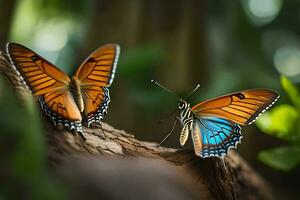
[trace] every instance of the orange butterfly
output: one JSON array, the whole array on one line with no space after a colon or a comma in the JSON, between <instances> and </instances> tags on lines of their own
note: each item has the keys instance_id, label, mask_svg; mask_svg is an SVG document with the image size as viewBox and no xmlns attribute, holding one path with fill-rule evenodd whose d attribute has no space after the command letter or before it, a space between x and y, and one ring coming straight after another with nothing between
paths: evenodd
<instances>
[{"instance_id":1,"label":"orange butterfly","mask_svg":"<svg viewBox=\"0 0 300 200\"><path fill-rule=\"evenodd\" d=\"M235 148L242 138L240 125L248 125L252 123L279 98L279 94L274 91L267 89L257 89L245 90L205 101L198 104L192 107L190 105L186 100L187 97L198 89L199 85L190 93L184 98L179 98L178 104L178 108L180 112L180 116L179 119L183 127L179 138L181 146L185 144L188 138L189 134L191 134L194 146L195 155L205 158L206 157L224 157L230 148ZM173 94L174 93L154 80L151 82ZM164 138L162 142L171 134L176 124L174 124L171 132Z\"/></svg>"},{"instance_id":2,"label":"orange butterfly","mask_svg":"<svg viewBox=\"0 0 300 200\"><path fill-rule=\"evenodd\" d=\"M60 124L72 131L78 132L82 137L82 118L85 118L88 126L94 122L100 123L106 113L110 99L108 87L112 84L114 77L120 52L120 47L116 44L107 44L99 48L90 55L81 65L75 74L71 79L63 72L48 61L29 49L19 44L13 43L8 43L6 50L11 63L14 69L20 77L24 84L34 95L38 97L41 106L54 125Z\"/></svg>"}]
</instances>

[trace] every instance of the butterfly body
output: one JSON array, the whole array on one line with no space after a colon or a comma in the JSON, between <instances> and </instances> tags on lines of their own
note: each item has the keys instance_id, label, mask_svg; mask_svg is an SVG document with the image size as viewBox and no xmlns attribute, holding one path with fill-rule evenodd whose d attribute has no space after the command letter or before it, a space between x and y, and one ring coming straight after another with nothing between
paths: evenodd
<instances>
[{"instance_id":1,"label":"butterfly body","mask_svg":"<svg viewBox=\"0 0 300 200\"><path fill-rule=\"evenodd\" d=\"M29 49L19 44L13 43L7 43L7 53L13 68L16 72L22 82L38 99L42 108L54 125L62 125L73 131L82 133L82 121L85 120L88 126L95 122L100 123L104 116L107 112L108 104L110 100L108 87L112 84L120 51L120 47L116 44L108 44L99 48L90 55L81 65L71 79L63 72L48 61Z\"/></svg>"},{"instance_id":2,"label":"butterfly body","mask_svg":"<svg viewBox=\"0 0 300 200\"><path fill-rule=\"evenodd\" d=\"M180 118L179 118L181 123L183 127L180 136L180 143L182 147L186 142L190 133L192 130L194 117L189 104L185 101L181 99L178 103L178 108L180 111Z\"/></svg>"},{"instance_id":3,"label":"butterfly body","mask_svg":"<svg viewBox=\"0 0 300 200\"><path fill-rule=\"evenodd\" d=\"M81 89L80 85L80 81L75 77L73 77L70 84L70 91L72 92L75 102L78 107L78 110L79 108L80 112L83 112L84 110L84 103Z\"/></svg>"},{"instance_id":4,"label":"butterfly body","mask_svg":"<svg viewBox=\"0 0 300 200\"><path fill-rule=\"evenodd\" d=\"M265 89L254 89L252 90L246 90L202 102L192 107L185 100L180 99L178 103L178 108L180 112L180 121L183 127L179 139L182 146L186 143L189 134L191 134L194 146L195 155L205 158L206 157L223 157L228 154L228 149L235 148L242 138L241 129L240 125L248 125L250 124L276 101L280 97L277 93L271 90Z\"/></svg>"}]
</instances>

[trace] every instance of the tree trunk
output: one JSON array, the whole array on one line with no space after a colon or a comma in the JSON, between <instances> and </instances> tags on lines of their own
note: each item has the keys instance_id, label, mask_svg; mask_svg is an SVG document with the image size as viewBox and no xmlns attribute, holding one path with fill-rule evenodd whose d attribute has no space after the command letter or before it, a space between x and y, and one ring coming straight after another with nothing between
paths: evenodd
<instances>
[{"instance_id":1,"label":"tree trunk","mask_svg":"<svg viewBox=\"0 0 300 200\"><path fill-rule=\"evenodd\" d=\"M3 0L5 1L0 1L0 25L1 29L0 34L0 44L1 48L4 47L7 42L9 33L10 31L12 21L15 8L16 4L16 0Z\"/></svg>"},{"instance_id":2,"label":"tree trunk","mask_svg":"<svg viewBox=\"0 0 300 200\"><path fill-rule=\"evenodd\" d=\"M136 198L146 189L160 186L163 187L167 184L165 181L174 178L182 177L186 181L181 183L179 189L173 185L169 185L170 192L165 193L164 195L176 195L176 197L171 199L188 199L177 193L184 187L188 188L194 195L192 199L269 199L273 199L270 187L235 151L231 151L224 159L226 170L221 159L215 158L202 159L195 156L193 150L183 150L163 147L155 143L140 141L134 138L134 136L123 131L114 128L103 122L101 127L87 128L83 128L83 133L86 138L84 142L79 135L71 133L65 130L60 130L50 124L49 120L45 116L44 121L47 138L49 161L50 165L54 171L59 171L58 174L64 180L71 183L75 188L83 188L78 186L84 184L95 189L92 191L102 191L96 194L114 195L119 194L115 189L118 191L125 187L130 187L124 192L134 189L132 196ZM5 58L0 53L0 68L9 78L13 85L19 88L18 76L14 74ZM115 178L118 178L111 187L114 189L112 193L106 191L107 184ZM150 169L146 169L151 163L158 166L158 170ZM147 158L148 161L143 161L140 166L135 158ZM157 191L156 190L151 192L152 197L145 196L145 199L153 199ZM140 184L135 184L134 188L129 186L138 179ZM133 199L125 194L122 199ZM69 157L73 157L76 161L68 161ZM90 192L82 195L86 197L93 193ZM115 164L110 163L113 157L116 161ZM169 199L166 196L154 199ZM83 197L79 195L75 195L76 199ZM136 179L136 174L140 174L140 178ZM109 177L110 170L115 170ZM150 179L148 186L145 181ZM169 170L173 173L167 174ZM127 162L120 162L125 159ZM161 175L155 178L156 174ZM143 169L148 173L143 173ZM161 173L159 171L163 171L167 173ZM76 193L76 189L72 192Z\"/></svg>"},{"instance_id":3,"label":"tree trunk","mask_svg":"<svg viewBox=\"0 0 300 200\"><path fill-rule=\"evenodd\" d=\"M197 0L183 0L168 2L170 1L152 0L132 0L122 1L116 0L104 1L99 0L94 2L91 12L91 21L87 29L84 45L77 56L79 64L92 50L97 48L101 44L109 42L115 42L121 45L121 54L117 72L118 84L113 84L114 89L111 94L113 100L110 104L110 113L127 113L125 119L123 115L109 115L108 117L110 122L124 128L141 134L146 127L148 132L155 132L155 127L151 120L145 120L143 125L134 122L144 116L136 104L128 98L128 94L132 94L138 96L145 96L144 91L151 90L151 85L149 88L150 79L155 79L167 86L177 93L182 94L190 90L200 83L204 85L208 80L210 76L210 70L207 53L209 47L207 42L206 27L206 5L205 1ZM132 64L125 66L127 61L142 60L135 68ZM148 112L146 117L151 118L157 117L153 112ZM160 135L154 134L151 139L159 138ZM147 138L147 132L143 133L140 137ZM161 113L168 112L168 107L164 108ZM133 69L135 73L131 73L132 77L127 76ZM115 99L123 99L121 104ZM156 107L162 106L165 103L161 102ZM154 107L151 99L148 104ZM140 50L145 48L145 52ZM116 88L119 92L114 92Z\"/></svg>"}]
</instances>

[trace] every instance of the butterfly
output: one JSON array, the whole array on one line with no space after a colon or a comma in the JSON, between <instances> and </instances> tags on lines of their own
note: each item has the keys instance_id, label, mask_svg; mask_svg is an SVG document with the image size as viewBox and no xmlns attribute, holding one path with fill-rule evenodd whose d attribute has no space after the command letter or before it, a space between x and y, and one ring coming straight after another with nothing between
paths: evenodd
<instances>
[{"instance_id":1,"label":"butterfly","mask_svg":"<svg viewBox=\"0 0 300 200\"><path fill-rule=\"evenodd\" d=\"M80 66L72 78L68 77L64 72L36 53L22 45L15 43L8 43L6 49L8 57L13 68L21 80L24 86L32 92L34 96L37 96L41 107L54 125L62 125L70 130L78 133L84 138L82 134L82 124L83 118L89 127L92 123L100 123L107 111L108 105L110 101L109 91L108 89L111 85L113 81L120 52L120 47L116 44L107 44L94 51Z\"/></svg>"},{"instance_id":2,"label":"butterfly","mask_svg":"<svg viewBox=\"0 0 300 200\"><path fill-rule=\"evenodd\" d=\"M233 93L198 103L191 108L190 104L184 99L199 88L199 84L191 93L184 98L179 98L178 107L180 114L179 119L183 127L179 139L181 147L185 144L188 138L189 134L191 134L194 148L195 155L199 156L203 158L210 157L218 157L223 158L231 148L236 148L238 143L240 143L242 138L241 129L240 125L249 125L255 121L258 117L275 103L279 97L278 93L269 89L251 89ZM174 94L174 93L154 80L153 83Z\"/></svg>"}]
</instances>

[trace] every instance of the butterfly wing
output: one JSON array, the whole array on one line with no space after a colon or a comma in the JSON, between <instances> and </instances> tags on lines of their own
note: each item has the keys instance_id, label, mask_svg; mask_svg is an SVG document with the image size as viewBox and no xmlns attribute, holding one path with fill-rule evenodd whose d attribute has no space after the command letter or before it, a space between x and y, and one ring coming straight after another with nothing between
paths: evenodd
<instances>
[{"instance_id":1,"label":"butterfly wing","mask_svg":"<svg viewBox=\"0 0 300 200\"><path fill-rule=\"evenodd\" d=\"M240 92L234 93L213 99L205 101L196 105L192 107L192 111L196 116L203 117L207 117L211 116L223 118L227 119L231 121L242 125L246 125L250 124L255 121L257 117L272 105L279 97L278 93L268 89L253 89L251 90L245 90Z\"/></svg>"},{"instance_id":2,"label":"butterfly wing","mask_svg":"<svg viewBox=\"0 0 300 200\"><path fill-rule=\"evenodd\" d=\"M56 91L49 93L39 97L39 101L42 108L46 114L50 119L53 123L54 125L58 125L60 124L66 127L70 130L73 130L77 132L82 133L81 115L70 91L64 90L56 90Z\"/></svg>"},{"instance_id":3,"label":"butterfly wing","mask_svg":"<svg viewBox=\"0 0 300 200\"><path fill-rule=\"evenodd\" d=\"M39 96L39 100L42 107L51 120L55 124L62 124L69 127L71 129L80 132L81 130L81 115L69 90L70 78L52 64L31 50L21 45L14 43L7 43L7 53L13 68L23 81L23 84L30 89L30 90L35 96Z\"/></svg>"},{"instance_id":4,"label":"butterfly wing","mask_svg":"<svg viewBox=\"0 0 300 200\"><path fill-rule=\"evenodd\" d=\"M65 88L69 84L70 80L68 76L65 75L62 71L57 68L52 64L34 52L27 48L21 45L14 43L7 43L7 52L11 63L17 73L23 80L23 84L29 88L33 93L34 95L38 96L43 95L47 93L57 89L57 90Z\"/></svg>"},{"instance_id":5,"label":"butterfly wing","mask_svg":"<svg viewBox=\"0 0 300 200\"><path fill-rule=\"evenodd\" d=\"M220 118L214 117L209 117L199 118L195 117L193 124L192 137L194 146L195 154L203 158L208 157L224 157L227 153L230 148L235 148L240 141L242 137L241 133L241 129L239 125L228 120Z\"/></svg>"},{"instance_id":6,"label":"butterfly wing","mask_svg":"<svg viewBox=\"0 0 300 200\"><path fill-rule=\"evenodd\" d=\"M94 122L100 122L104 115L107 111L108 104L110 100L108 87L112 84L114 77L119 56L120 52L120 47L116 44L108 44L101 47L91 54L86 60L79 68L75 75L75 77L79 82L84 102L84 109L87 119L88 126Z\"/></svg>"}]
</instances>

